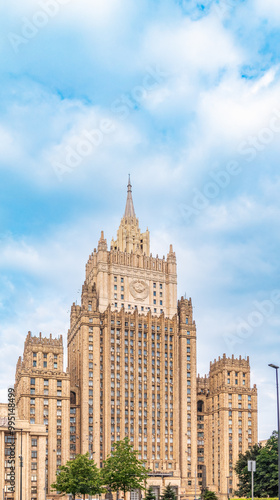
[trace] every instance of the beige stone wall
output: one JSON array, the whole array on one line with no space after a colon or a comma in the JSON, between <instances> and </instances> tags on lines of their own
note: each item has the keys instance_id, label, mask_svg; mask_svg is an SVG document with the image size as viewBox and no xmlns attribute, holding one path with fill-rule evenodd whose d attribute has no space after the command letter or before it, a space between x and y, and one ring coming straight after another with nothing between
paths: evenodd
<instances>
[{"instance_id":1,"label":"beige stone wall","mask_svg":"<svg viewBox=\"0 0 280 500\"><path fill-rule=\"evenodd\" d=\"M75 400L76 422L72 429L76 434L75 452L95 451L94 457L99 465L111 451L111 446L114 441L128 436L141 457L156 475L149 478L149 484L159 485L162 490L170 482L177 487L181 497L193 498L196 460L196 330L192 315L192 302L182 298L177 305L177 284L176 257L171 246L166 260L145 255L149 239L148 231L144 235L139 231L138 221L122 221L116 242L112 242L110 252L102 232L98 247L89 258L86 268L86 280L82 290L81 306L73 305L71 311L71 323L68 335L68 361L71 389Z\"/></svg>"},{"instance_id":2,"label":"beige stone wall","mask_svg":"<svg viewBox=\"0 0 280 500\"><path fill-rule=\"evenodd\" d=\"M19 456L22 450L23 463L22 472L22 485L23 499L33 500L45 500L45 466L46 444L46 429L44 425L31 425L29 421L16 419L15 424L15 434L11 436L11 432L8 429L8 409L7 405L1 405L0 414L0 492L4 489L7 500L20 500L20 461ZM6 453L10 446L7 440L14 439L15 453L15 493L9 492L9 475L10 469L8 461L9 457ZM36 451L37 457L33 456Z\"/></svg>"},{"instance_id":3,"label":"beige stone wall","mask_svg":"<svg viewBox=\"0 0 280 500\"><path fill-rule=\"evenodd\" d=\"M256 386L250 387L250 371L249 358L243 359L228 358L224 355L213 363L210 363L209 377L204 379L198 378L198 392L197 399L204 402L204 412L199 414L204 415L204 464L206 468L206 482L208 487L217 493L220 499L226 499L228 487L231 496L237 486L237 478L233 469L239 455L258 442L257 435L257 391Z\"/></svg>"},{"instance_id":4,"label":"beige stone wall","mask_svg":"<svg viewBox=\"0 0 280 500\"><path fill-rule=\"evenodd\" d=\"M92 253L86 266L86 282L88 286L96 285L98 304L98 310L103 313L109 305L113 309L119 310L122 306L128 312L138 308L139 313L147 314L149 310L155 315L159 316L162 312L171 319L177 312L177 283L176 258L171 246L166 258L161 259L140 253L132 253L111 249L109 252L103 234L98 244L98 250ZM156 289L153 287L156 282Z\"/></svg>"},{"instance_id":5,"label":"beige stone wall","mask_svg":"<svg viewBox=\"0 0 280 500\"><path fill-rule=\"evenodd\" d=\"M41 337L33 337L29 331L24 348L23 359L19 359L16 372L15 394L19 418L27 420L30 426L43 425L47 433L47 448L38 448L40 472L37 476L38 491L45 487L45 483L39 487L39 483L45 480L45 468L47 472L48 497L54 498L51 485L56 479L56 472L60 465L64 465L69 458L70 414L70 375L63 371L63 351L62 336L58 339ZM31 474L25 486L26 490L30 492L33 485Z\"/></svg>"}]
</instances>

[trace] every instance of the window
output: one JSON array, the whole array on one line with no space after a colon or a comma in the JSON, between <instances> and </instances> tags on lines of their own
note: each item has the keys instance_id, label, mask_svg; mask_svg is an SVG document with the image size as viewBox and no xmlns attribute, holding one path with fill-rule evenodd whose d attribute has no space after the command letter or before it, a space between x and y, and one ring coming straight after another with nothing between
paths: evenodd
<instances>
[{"instance_id":1,"label":"window","mask_svg":"<svg viewBox=\"0 0 280 500\"><path fill-rule=\"evenodd\" d=\"M48 386L49 384L49 380L48 379L44 379L44 386Z\"/></svg>"},{"instance_id":2,"label":"window","mask_svg":"<svg viewBox=\"0 0 280 500\"><path fill-rule=\"evenodd\" d=\"M35 361L33 361L33 367L36 367L37 366L37 362Z\"/></svg>"},{"instance_id":3,"label":"window","mask_svg":"<svg viewBox=\"0 0 280 500\"><path fill-rule=\"evenodd\" d=\"M43 363L43 367L46 368L47 368L47 361L44 361Z\"/></svg>"},{"instance_id":4,"label":"window","mask_svg":"<svg viewBox=\"0 0 280 500\"><path fill-rule=\"evenodd\" d=\"M35 352L33 352L33 358L36 358L37 357L37 353Z\"/></svg>"},{"instance_id":5,"label":"window","mask_svg":"<svg viewBox=\"0 0 280 500\"><path fill-rule=\"evenodd\" d=\"M35 378L31 378L30 381L30 385L35 385Z\"/></svg>"},{"instance_id":6,"label":"window","mask_svg":"<svg viewBox=\"0 0 280 500\"><path fill-rule=\"evenodd\" d=\"M57 369L57 362L54 362L54 369Z\"/></svg>"}]
</instances>

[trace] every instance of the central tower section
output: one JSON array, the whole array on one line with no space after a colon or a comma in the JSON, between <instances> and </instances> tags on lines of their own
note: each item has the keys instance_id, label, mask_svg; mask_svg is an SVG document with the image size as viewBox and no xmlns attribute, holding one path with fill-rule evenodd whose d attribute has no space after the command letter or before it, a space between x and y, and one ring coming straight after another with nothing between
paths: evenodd
<instances>
[{"instance_id":1,"label":"central tower section","mask_svg":"<svg viewBox=\"0 0 280 500\"><path fill-rule=\"evenodd\" d=\"M68 335L68 362L71 384L71 398L70 457L89 451L100 466L110 453L114 442L128 437L134 448L150 470L147 485L152 485L158 498L164 487L170 483L183 500L195 498L195 472L197 460L196 397L196 331L191 300L182 298L177 302L177 281L176 258L171 245L166 258L153 257L149 252L149 231L141 233L134 209L129 179L125 211L121 221L116 240L112 240L109 250L102 230L97 248L90 256L86 266L86 278L82 290L81 305L73 304L71 310L71 323Z\"/></svg>"},{"instance_id":2,"label":"central tower section","mask_svg":"<svg viewBox=\"0 0 280 500\"><path fill-rule=\"evenodd\" d=\"M114 310L120 310L131 311L137 308L140 313L148 313L149 311L158 316L163 313L171 319L177 311L177 272L176 257L171 245L166 258L153 257L150 253L150 237L148 229L142 234L139 226L139 221L136 217L132 197L132 187L129 179L127 189L127 197L125 211L118 230L116 240L112 239L109 250L102 230L98 246L90 256L86 268L86 285L91 286L96 285L98 308L100 312L104 312L109 305Z\"/></svg>"}]
</instances>

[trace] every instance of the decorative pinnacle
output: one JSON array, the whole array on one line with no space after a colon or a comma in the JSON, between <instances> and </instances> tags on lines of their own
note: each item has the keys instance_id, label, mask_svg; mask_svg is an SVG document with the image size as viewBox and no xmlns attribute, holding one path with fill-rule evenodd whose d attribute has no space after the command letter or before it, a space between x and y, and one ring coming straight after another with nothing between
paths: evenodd
<instances>
[{"instance_id":1,"label":"decorative pinnacle","mask_svg":"<svg viewBox=\"0 0 280 500\"><path fill-rule=\"evenodd\" d=\"M127 197L125 210L124 217L136 217L133 203L132 194L132 186L130 180L130 173L128 177L127 193Z\"/></svg>"}]
</instances>

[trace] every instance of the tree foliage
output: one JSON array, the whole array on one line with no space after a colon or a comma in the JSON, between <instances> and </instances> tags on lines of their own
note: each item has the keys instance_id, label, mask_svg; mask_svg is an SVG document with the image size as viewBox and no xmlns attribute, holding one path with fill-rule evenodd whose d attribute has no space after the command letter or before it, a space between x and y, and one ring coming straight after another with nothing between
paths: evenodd
<instances>
[{"instance_id":1,"label":"tree foliage","mask_svg":"<svg viewBox=\"0 0 280 500\"><path fill-rule=\"evenodd\" d=\"M52 488L62 493L73 495L74 499L77 494L85 496L86 494L93 495L101 494L104 490L101 485L101 479L99 471L94 461L89 459L89 455L88 453L84 455L79 455L73 460L67 462L65 466L61 466L60 470L57 474L56 482L51 485Z\"/></svg>"},{"instance_id":2,"label":"tree foliage","mask_svg":"<svg viewBox=\"0 0 280 500\"><path fill-rule=\"evenodd\" d=\"M134 450L128 438L123 439L125 440L113 443L113 450L110 456L109 455L103 463L102 476L104 485L105 483L113 492L123 491L125 497L126 492L136 489L144 489L145 485L145 481L148 476L148 471L145 467L144 462L138 459L138 451Z\"/></svg>"},{"instance_id":3,"label":"tree foliage","mask_svg":"<svg viewBox=\"0 0 280 500\"><path fill-rule=\"evenodd\" d=\"M161 495L161 500L177 500L176 494L175 493L170 484L168 484L163 492L162 497Z\"/></svg>"},{"instance_id":4,"label":"tree foliage","mask_svg":"<svg viewBox=\"0 0 280 500\"><path fill-rule=\"evenodd\" d=\"M254 495L261 498L277 496L278 492L278 435L275 430L265 446L256 445L242 455L240 454L237 462L235 466L235 470L239 479L239 488L235 493L239 496L251 496L251 474L248 470L247 464L248 460L256 460L256 471L254 474Z\"/></svg>"},{"instance_id":5,"label":"tree foliage","mask_svg":"<svg viewBox=\"0 0 280 500\"><path fill-rule=\"evenodd\" d=\"M147 491L146 493L145 500L156 500L156 496L155 496L153 488L150 486Z\"/></svg>"},{"instance_id":6,"label":"tree foliage","mask_svg":"<svg viewBox=\"0 0 280 500\"><path fill-rule=\"evenodd\" d=\"M218 499L215 493L211 491L206 488L205 491L204 491L202 496L203 500L218 500Z\"/></svg>"}]
</instances>

